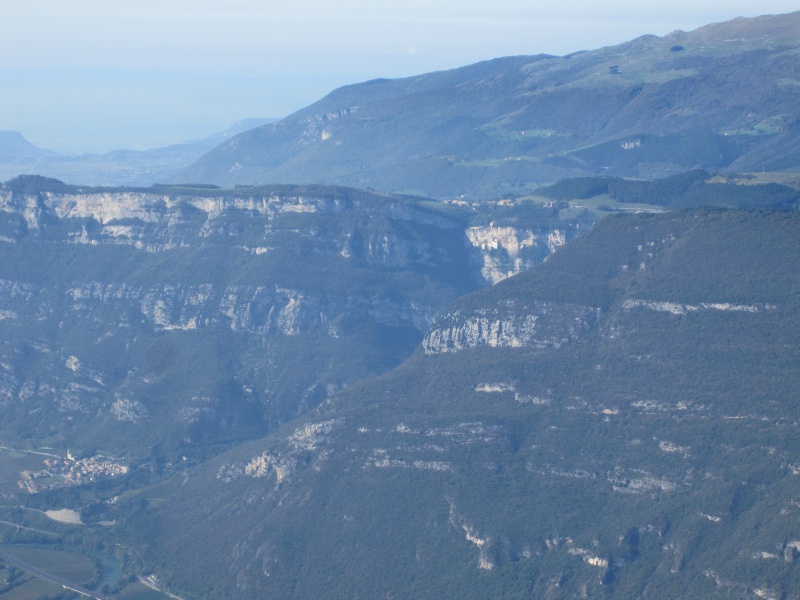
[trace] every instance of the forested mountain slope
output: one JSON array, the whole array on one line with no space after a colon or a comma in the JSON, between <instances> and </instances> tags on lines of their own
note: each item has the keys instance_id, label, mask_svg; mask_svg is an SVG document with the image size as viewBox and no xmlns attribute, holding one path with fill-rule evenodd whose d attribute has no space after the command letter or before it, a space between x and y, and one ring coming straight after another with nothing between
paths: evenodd
<instances>
[{"instance_id":1,"label":"forested mountain slope","mask_svg":"<svg viewBox=\"0 0 800 600\"><path fill-rule=\"evenodd\" d=\"M167 484L140 493L108 511L132 534L126 544L177 593L200 598L318 597L517 598L790 598L800 587L800 473L797 423L800 352L800 218L796 213L702 210L654 215L611 216L551 256L543 265L458 300L431 326L413 357L389 374L354 385L262 441L248 443Z\"/></svg>"}]
</instances>

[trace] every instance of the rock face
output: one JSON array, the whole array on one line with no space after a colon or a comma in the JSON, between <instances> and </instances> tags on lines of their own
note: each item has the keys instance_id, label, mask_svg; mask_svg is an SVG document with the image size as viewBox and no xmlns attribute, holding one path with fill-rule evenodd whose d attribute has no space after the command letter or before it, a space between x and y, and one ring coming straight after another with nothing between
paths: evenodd
<instances>
[{"instance_id":1,"label":"rock face","mask_svg":"<svg viewBox=\"0 0 800 600\"><path fill-rule=\"evenodd\" d=\"M339 188L282 186L231 191L196 188L133 190L82 189L38 178L20 178L0 189L0 363L0 409L11 430L61 436L65 445L112 439L118 450L142 452L157 438L185 456L221 439L237 439L265 433L279 423L313 407L350 382L389 369L411 352L446 303L480 284L460 217L402 197ZM58 416L50 421L33 418L41 409Z\"/></svg>"},{"instance_id":2,"label":"rock face","mask_svg":"<svg viewBox=\"0 0 800 600\"><path fill-rule=\"evenodd\" d=\"M224 190L205 187L155 187L144 190L81 188L29 175L0 186L0 332L5 343L0 348L0 397L10 430L60 438L66 446L110 440L121 449L140 452L155 439L165 439L170 452L189 455L221 440L237 440L263 434L281 423L324 402L347 384L392 368L413 351L445 306L459 295L497 281L544 259L553 249L545 240L559 221L557 211L545 212L541 228L529 216L522 226L469 227L470 211L407 197L326 186L278 186ZM477 344L544 347L577 337L592 317L591 311L551 304L505 306L490 313L454 315L425 339L426 352L451 352ZM505 207L507 221L526 208ZM41 410L56 415L54 420L33 418Z\"/></svg>"},{"instance_id":3,"label":"rock face","mask_svg":"<svg viewBox=\"0 0 800 600\"><path fill-rule=\"evenodd\" d=\"M599 308L576 305L534 301L527 303L509 301L498 307L477 309L466 315L459 311L445 313L426 334L422 346L426 354L462 351L476 346L530 348L541 349L550 348L555 349L567 342L577 340L588 332L599 315Z\"/></svg>"},{"instance_id":4,"label":"rock face","mask_svg":"<svg viewBox=\"0 0 800 600\"><path fill-rule=\"evenodd\" d=\"M566 232L558 229L534 231L530 229L510 226L499 226L492 223L487 226L474 226L467 229L466 234L469 241L480 253L483 263L481 274L486 281L493 285L539 263L549 254L566 243Z\"/></svg>"},{"instance_id":5,"label":"rock face","mask_svg":"<svg viewBox=\"0 0 800 600\"><path fill-rule=\"evenodd\" d=\"M356 198L326 196L332 188L302 193L286 188L236 193L193 191L168 188L162 193L139 191L92 191L65 193L46 192L34 194L0 190L0 213L4 213L6 221L17 224L17 235L37 232L43 227L66 234L61 241L92 245L105 244L129 245L151 253L178 248L205 248L215 243L241 241L240 250L257 254L269 252L269 241L287 229L283 221L305 222L306 227L289 231L329 240L315 219L301 219L299 215L319 215L321 219L363 210L371 216L447 229L455 229L456 223L440 215L389 201L379 207L367 193ZM372 264L402 268L428 260L424 241L403 238L395 232L383 232L377 227L364 242L361 258ZM343 254L349 254L353 231L343 228L337 241ZM6 240L13 243L14 238L8 235Z\"/></svg>"}]
</instances>

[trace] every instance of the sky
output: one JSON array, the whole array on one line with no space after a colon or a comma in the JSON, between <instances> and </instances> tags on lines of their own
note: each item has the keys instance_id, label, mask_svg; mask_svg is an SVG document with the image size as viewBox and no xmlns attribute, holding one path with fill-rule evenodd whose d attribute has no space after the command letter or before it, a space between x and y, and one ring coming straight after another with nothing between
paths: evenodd
<instances>
[{"instance_id":1,"label":"sky","mask_svg":"<svg viewBox=\"0 0 800 600\"><path fill-rule=\"evenodd\" d=\"M255 117L283 117L315 101L336 87L380 77L396 78L457 67L500 56L543 53L559 55L616 44L646 34L664 35L677 29L688 31L711 22L798 10L797 0L672 0L668 2L633 0L566 0L556 3L531 0L72 0L2 0L0 7L0 130L17 130L37 146L64 153L103 152L118 148L147 149L198 138L226 129L238 120Z\"/></svg>"}]
</instances>

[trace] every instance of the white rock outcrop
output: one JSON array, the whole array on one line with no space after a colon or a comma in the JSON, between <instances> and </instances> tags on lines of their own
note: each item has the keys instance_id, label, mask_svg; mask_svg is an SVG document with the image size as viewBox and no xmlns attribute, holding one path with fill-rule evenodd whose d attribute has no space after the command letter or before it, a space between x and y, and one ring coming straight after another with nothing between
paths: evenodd
<instances>
[{"instance_id":1,"label":"white rock outcrop","mask_svg":"<svg viewBox=\"0 0 800 600\"><path fill-rule=\"evenodd\" d=\"M524 347L540 349L557 348L566 343L580 338L589 330L599 314L599 309L580 305L545 302L534 302L523 305L509 301L505 306L494 309L478 309L469 313L458 311L447 314L430 329L423 341L423 348L426 354L434 354L459 351L483 345L491 347Z\"/></svg>"}]
</instances>

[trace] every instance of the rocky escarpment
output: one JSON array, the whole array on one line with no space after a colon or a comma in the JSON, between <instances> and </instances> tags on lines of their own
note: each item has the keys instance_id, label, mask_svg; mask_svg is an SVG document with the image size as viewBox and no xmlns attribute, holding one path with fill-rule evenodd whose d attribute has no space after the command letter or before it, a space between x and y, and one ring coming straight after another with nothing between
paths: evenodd
<instances>
[{"instance_id":1,"label":"rocky escarpment","mask_svg":"<svg viewBox=\"0 0 800 600\"><path fill-rule=\"evenodd\" d=\"M154 259L140 258L133 278L122 272L95 278L86 264L86 276L75 275L70 281L47 280L30 271L20 279L9 276L0 283L0 316L13 320L24 314L43 314L62 303L77 316L95 315L100 305L124 323L142 320L155 330L186 330L221 327L264 335L279 333L286 335L327 327L343 314L367 314L386 325L426 330L442 303L430 297L412 302L393 293L359 294L343 280L336 290L326 289L325 280L347 279L354 269L433 270L443 267L469 268L458 221L391 196L313 189L307 195L302 188L281 188L256 192L163 191L85 191L24 193L0 189L0 216L5 234L0 239L8 255L20 252L15 246L47 239L48 245L85 246L93 261L106 261L103 246L126 246L148 255L165 253L194 268L189 276L178 267L170 269ZM198 270L188 252L197 252L206 265ZM229 263L234 261L242 272L261 271L256 277L230 270ZM322 281L309 274L322 269ZM141 271L153 270L151 282Z\"/></svg>"},{"instance_id":2,"label":"rocky escarpment","mask_svg":"<svg viewBox=\"0 0 800 600\"><path fill-rule=\"evenodd\" d=\"M61 436L68 447L95 439L110 440L110 450L144 450L158 440L185 456L215 442L263 434L281 422L318 405L347 384L393 367L413 350L437 314L458 295L480 285L464 235L464 220L458 215L410 198L329 187L282 186L220 190L204 188L83 189L37 178L19 178L0 188L0 363L0 396L6 404L0 408L11 431Z\"/></svg>"},{"instance_id":3,"label":"rocky escarpment","mask_svg":"<svg viewBox=\"0 0 800 600\"><path fill-rule=\"evenodd\" d=\"M121 322L141 321L155 331L223 329L265 336L277 334L291 336L325 327L332 337L342 328L335 325L337 318L344 314L364 313L373 315L387 326L408 326L420 329L426 328L435 315L433 306L412 306L411 302L399 303L387 299L352 297L347 295L310 293L276 286L216 286L212 284L189 285L169 284L150 287L134 287L124 284L105 284L95 281L65 290L69 308L77 319L90 317L99 306L115 312ZM11 306L14 287L11 282L0 281L0 306ZM41 297L43 290L31 290L26 295ZM7 318L16 318L18 312L8 311ZM10 288L10 293L3 297L6 288ZM41 304L38 310L45 310L45 304Z\"/></svg>"},{"instance_id":4,"label":"rocky escarpment","mask_svg":"<svg viewBox=\"0 0 800 600\"><path fill-rule=\"evenodd\" d=\"M465 231L469 241L480 253L482 261L481 274L488 283L495 284L539 263L549 254L566 243L566 231L559 229L533 231L528 228L495 225L492 221L488 226L472 226Z\"/></svg>"},{"instance_id":5,"label":"rocky escarpment","mask_svg":"<svg viewBox=\"0 0 800 600\"><path fill-rule=\"evenodd\" d=\"M448 313L438 320L427 333L422 344L425 354L434 354L460 351L479 346L529 348L543 349L548 348L558 348L565 343L579 339L590 330L600 313L600 308L551 302L524 302L510 300L495 308L478 308L471 311L456 310Z\"/></svg>"},{"instance_id":6,"label":"rocky escarpment","mask_svg":"<svg viewBox=\"0 0 800 600\"><path fill-rule=\"evenodd\" d=\"M412 223L444 230L458 228L456 221L388 195L374 197L354 191L350 194L325 190L281 187L233 193L224 191L214 192L204 189L164 188L161 193L150 190L127 190L77 189L62 193L50 192L29 193L0 189L0 214L3 218L1 242L16 243L29 234L56 236L65 242L90 245L107 244L127 245L151 253L178 248L201 248L220 243L233 246L244 252L259 255L269 252L284 233L315 239L315 246L325 244L325 250L335 250L345 257L362 258L371 264L403 268L415 263L431 262L429 242L419 237L404 237L386 226L387 221ZM353 224L347 216L360 212L372 216L385 226L364 227L364 223ZM336 223L336 215L344 217L341 223Z\"/></svg>"}]
</instances>

